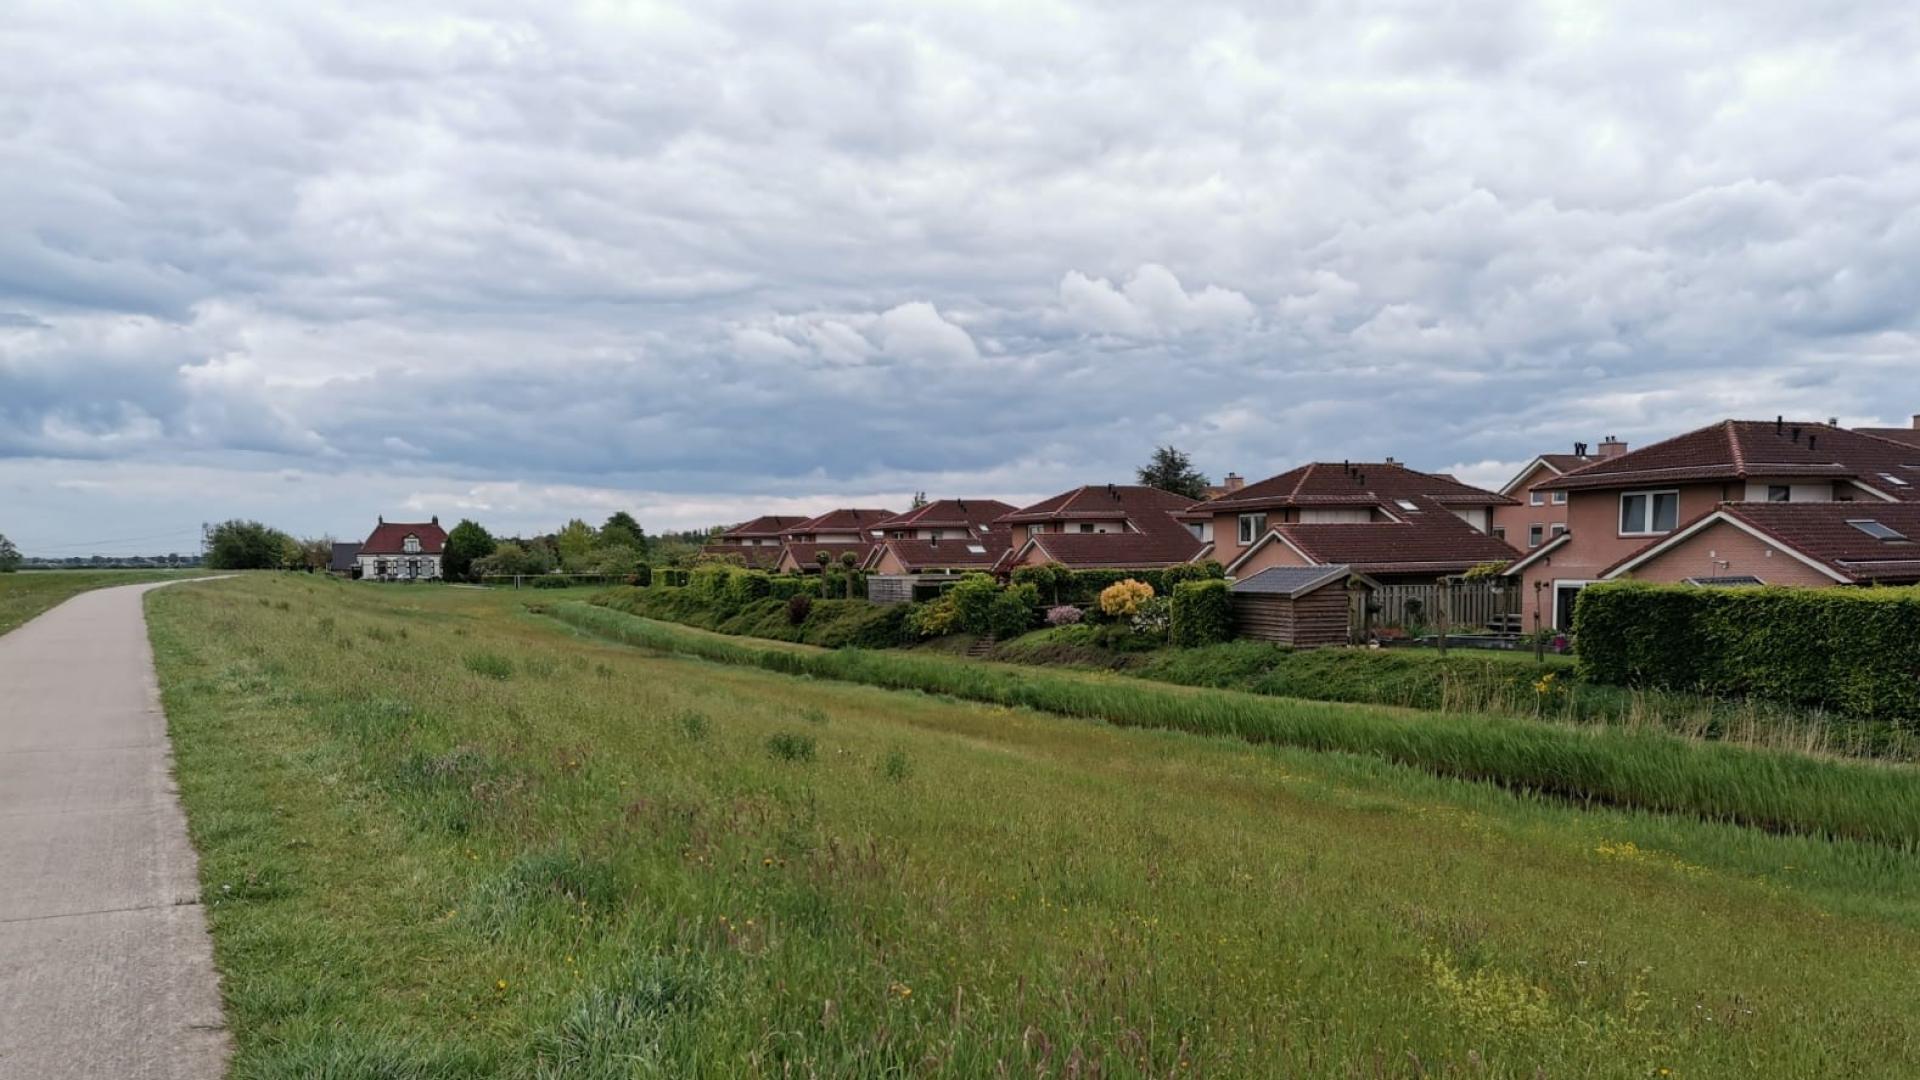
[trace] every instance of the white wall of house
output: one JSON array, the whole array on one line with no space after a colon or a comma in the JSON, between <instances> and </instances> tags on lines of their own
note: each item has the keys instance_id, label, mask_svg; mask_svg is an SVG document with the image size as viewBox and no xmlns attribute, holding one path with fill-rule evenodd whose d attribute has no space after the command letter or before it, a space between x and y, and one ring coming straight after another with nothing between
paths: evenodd
<instances>
[{"instance_id":1,"label":"white wall of house","mask_svg":"<svg viewBox=\"0 0 1920 1080\"><path fill-rule=\"evenodd\" d=\"M363 553L357 558L363 580L431 580L440 578L440 556L435 554L412 554L370 555Z\"/></svg>"},{"instance_id":2,"label":"white wall of house","mask_svg":"<svg viewBox=\"0 0 1920 1080\"><path fill-rule=\"evenodd\" d=\"M1470 507L1468 508L1454 508L1453 513L1475 529L1484 533L1490 531L1492 511L1490 507Z\"/></svg>"},{"instance_id":3,"label":"white wall of house","mask_svg":"<svg viewBox=\"0 0 1920 1080\"><path fill-rule=\"evenodd\" d=\"M1367 507L1357 508L1326 508L1302 509L1299 514L1300 524L1352 523L1366 523L1373 520L1373 510Z\"/></svg>"},{"instance_id":4,"label":"white wall of house","mask_svg":"<svg viewBox=\"0 0 1920 1080\"><path fill-rule=\"evenodd\" d=\"M1746 482L1745 501L1758 502L1769 501L1770 488L1785 487L1789 488L1791 502L1833 502L1833 481L1810 482L1787 479L1753 479Z\"/></svg>"}]
</instances>

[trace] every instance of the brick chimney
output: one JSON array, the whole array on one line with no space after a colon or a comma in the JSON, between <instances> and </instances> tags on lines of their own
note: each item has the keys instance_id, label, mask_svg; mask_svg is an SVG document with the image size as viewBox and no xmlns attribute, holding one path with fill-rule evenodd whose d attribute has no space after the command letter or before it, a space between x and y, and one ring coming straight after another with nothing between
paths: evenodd
<instances>
[{"instance_id":1,"label":"brick chimney","mask_svg":"<svg viewBox=\"0 0 1920 1080\"><path fill-rule=\"evenodd\" d=\"M1239 490L1244 486L1244 480L1238 473L1230 472L1225 477L1223 481L1223 488L1226 493L1230 494ZM1920 415L1916 415L1915 420L1915 426L1920 429Z\"/></svg>"},{"instance_id":2,"label":"brick chimney","mask_svg":"<svg viewBox=\"0 0 1920 1080\"><path fill-rule=\"evenodd\" d=\"M1628 444L1612 435L1607 435L1598 445L1599 454L1601 458L1606 459L1617 457L1626 453L1628 449Z\"/></svg>"},{"instance_id":3,"label":"brick chimney","mask_svg":"<svg viewBox=\"0 0 1920 1080\"><path fill-rule=\"evenodd\" d=\"M1917 430L1920 430L1920 413L1912 414L1911 421L1912 427Z\"/></svg>"}]
</instances>

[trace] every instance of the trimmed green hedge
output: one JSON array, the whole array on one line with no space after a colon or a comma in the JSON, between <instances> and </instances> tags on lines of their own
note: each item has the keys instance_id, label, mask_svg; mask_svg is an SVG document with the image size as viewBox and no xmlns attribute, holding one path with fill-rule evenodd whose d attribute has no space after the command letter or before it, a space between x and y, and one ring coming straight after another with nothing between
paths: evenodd
<instances>
[{"instance_id":1,"label":"trimmed green hedge","mask_svg":"<svg viewBox=\"0 0 1920 1080\"><path fill-rule=\"evenodd\" d=\"M1589 587L1580 593L1574 616L1580 675L1593 681L1762 699L1829 709L1844 715L1891 721L1907 727L1920 726L1920 588L1712 588L1621 582Z\"/></svg>"},{"instance_id":2,"label":"trimmed green hedge","mask_svg":"<svg viewBox=\"0 0 1920 1080\"><path fill-rule=\"evenodd\" d=\"M1074 571L1054 563L1016 568L1010 577L1014 584L1032 584L1046 604L1067 603L1082 605L1096 603L1100 591L1122 580L1140 581L1152 587L1156 595L1167 596L1181 582L1205 580L1224 580L1224 568L1218 561L1209 561L1197 564L1179 564L1161 569L1103 569Z\"/></svg>"},{"instance_id":3,"label":"trimmed green hedge","mask_svg":"<svg viewBox=\"0 0 1920 1080\"><path fill-rule=\"evenodd\" d=\"M1215 644L1230 640L1234 634L1230 587L1224 580L1182 581L1173 587L1170 638L1174 646L1191 647Z\"/></svg>"}]
</instances>

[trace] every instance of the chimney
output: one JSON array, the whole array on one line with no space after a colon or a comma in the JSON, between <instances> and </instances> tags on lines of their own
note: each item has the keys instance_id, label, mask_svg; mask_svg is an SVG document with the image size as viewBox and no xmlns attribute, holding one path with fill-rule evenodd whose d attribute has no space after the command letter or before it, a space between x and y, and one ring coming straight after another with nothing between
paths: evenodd
<instances>
[{"instance_id":1,"label":"chimney","mask_svg":"<svg viewBox=\"0 0 1920 1080\"><path fill-rule=\"evenodd\" d=\"M1385 463L1388 465L1393 465L1398 464L1393 456L1390 455L1385 457Z\"/></svg>"},{"instance_id":2,"label":"chimney","mask_svg":"<svg viewBox=\"0 0 1920 1080\"><path fill-rule=\"evenodd\" d=\"M1912 414L1911 421L1911 425L1913 429L1920 430L1920 413Z\"/></svg>"},{"instance_id":3,"label":"chimney","mask_svg":"<svg viewBox=\"0 0 1920 1080\"><path fill-rule=\"evenodd\" d=\"M1225 477L1223 483L1224 491L1229 494L1240 490L1244 485L1244 480L1238 473L1230 472ZM1915 416L1916 427L1920 427L1920 416Z\"/></svg>"},{"instance_id":4,"label":"chimney","mask_svg":"<svg viewBox=\"0 0 1920 1080\"><path fill-rule=\"evenodd\" d=\"M1577 457L1583 457L1587 456L1588 444L1584 442L1576 441L1573 445L1573 454Z\"/></svg>"},{"instance_id":5,"label":"chimney","mask_svg":"<svg viewBox=\"0 0 1920 1080\"><path fill-rule=\"evenodd\" d=\"M1598 448L1600 456L1605 459L1621 456L1627 452L1628 445L1612 435L1608 435L1600 443Z\"/></svg>"},{"instance_id":6,"label":"chimney","mask_svg":"<svg viewBox=\"0 0 1920 1080\"><path fill-rule=\"evenodd\" d=\"M1118 497L1116 485L1109 483L1107 486L1107 492L1111 498L1117 500Z\"/></svg>"},{"instance_id":7,"label":"chimney","mask_svg":"<svg viewBox=\"0 0 1920 1080\"><path fill-rule=\"evenodd\" d=\"M384 524L384 515L377 515L377 524Z\"/></svg>"},{"instance_id":8,"label":"chimney","mask_svg":"<svg viewBox=\"0 0 1920 1080\"><path fill-rule=\"evenodd\" d=\"M431 517L431 523L436 526L438 526L438 519L437 514Z\"/></svg>"}]
</instances>

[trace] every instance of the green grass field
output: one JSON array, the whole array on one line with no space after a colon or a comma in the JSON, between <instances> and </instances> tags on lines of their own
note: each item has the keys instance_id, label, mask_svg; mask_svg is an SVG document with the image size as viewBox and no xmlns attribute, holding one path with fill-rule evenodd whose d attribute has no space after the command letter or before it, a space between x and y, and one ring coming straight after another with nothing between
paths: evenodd
<instances>
[{"instance_id":1,"label":"green grass field","mask_svg":"<svg viewBox=\"0 0 1920 1080\"><path fill-rule=\"evenodd\" d=\"M10 631L74 595L96 588L204 575L204 570L37 570L0 574L0 634Z\"/></svg>"},{"instance_id":2,"label":"green grass field","mask_svg":"<svg viewBox=\"0 0 1920 1080\"><path fill-rule=\"evenodd\" d=\"M1908 848L1787 836L1683 817L1572 807L1364 757L1157 731L715 663L590 640L523 609L527 594L368 586L267 576L158 591L148 599L151 630L242 1077L1012 1076L1911 1077L1920 1061L1911 974L1920 968L1920 859Z\"/></svg>"}]
</instances>

